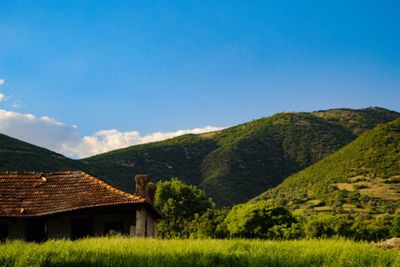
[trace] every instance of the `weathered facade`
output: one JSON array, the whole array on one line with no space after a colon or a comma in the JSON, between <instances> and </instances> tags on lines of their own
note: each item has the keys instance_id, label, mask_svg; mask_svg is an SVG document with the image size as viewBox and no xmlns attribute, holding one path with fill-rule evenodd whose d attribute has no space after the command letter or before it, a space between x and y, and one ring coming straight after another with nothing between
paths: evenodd
<instances>
[{"instance_id":1,"label":"weathered facade","mask_svg":"<svg viewBox=\"0 0 400 267\"><path fill-rule=\"evenodd\" d=\"M125 235L145 237L156 237L156 222L160 215L154 207L154 197L155 185L147 182L147 175L139 175L135 176L136 188L136 194L129 194L121 191L81 171L69 171L67 172L44 173L10 172L0 174L0 240L11 239L23 239L29 241L43 241L50 238L68 238L75 239L90 236L102 236L112 232L117 232Z\"/></svg>"}]
</instances>

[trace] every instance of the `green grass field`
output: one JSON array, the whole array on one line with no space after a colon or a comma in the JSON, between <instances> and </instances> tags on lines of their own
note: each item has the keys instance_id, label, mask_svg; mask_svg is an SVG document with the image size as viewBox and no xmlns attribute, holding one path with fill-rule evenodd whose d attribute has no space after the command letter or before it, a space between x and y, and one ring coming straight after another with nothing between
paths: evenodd
<instances>
[{"instance_id":1,"label":"green grass field","mask_svg":"<svg viewBox=\"0 0 400 267\"><path fill-rule=\"evenodd\" d=\"M258 266L352 266L400 266L400 251L394 250L379 249L365 243L358 243L342 240L317 240L283 241L233 240L173 240L139 239L117 237L95 238L76 241L66 241L62 240L50 241L40 244L28 243L17 241L0 244L0 266L155 266L159 267L168 266Z\"/></svg>"}]
</instances>

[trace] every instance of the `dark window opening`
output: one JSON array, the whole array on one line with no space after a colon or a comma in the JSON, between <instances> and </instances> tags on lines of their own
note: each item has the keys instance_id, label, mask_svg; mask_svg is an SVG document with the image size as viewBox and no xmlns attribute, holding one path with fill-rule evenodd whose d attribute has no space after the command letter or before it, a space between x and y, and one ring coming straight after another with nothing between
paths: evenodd
<instances>
[{"instance_id":1,"label":"dark window opening","mask_svg":"<svg viewBox=\"0 0 400 267\"><path fill-rule=\"evenodd\" d=\"M6 223L0 223L0 242L4 242L8 236L8 224Z\"/></svg>"},{"instance_id":2,"label":"dark window opening","mask_svg":"<svg viewBox=\"0 0 400 267\"><path fill-rule=\"evenodd\" d=\"M71 222L71 239L74 239L72 240L88 237L93 236L93 220L91 219L72 219Z\"/></svg>"},{"instance_id":3,"label":"dark window opening","mask_svg":"<svg viewBox=\"0 0 400 267\"><path fill-rule=\"evenodd\" d=\"M37 219L30 219L25 222L25 237L26 241L31 242L42 242L46 240L47 238L47 226L45 220Z\"/></svg>"},{"instance_id":4,"label":"dark window opening","mask_svg":"<svg viewBox=\"0 0 400 267\"><path fill-rule=\"evenodd\" d=\"M107 235L108 234L114 235L112 234L126 234L124 230L124 226L122 222L110 222L105 224L105 229L104 233Z\"/></svg>"}]
</instances>

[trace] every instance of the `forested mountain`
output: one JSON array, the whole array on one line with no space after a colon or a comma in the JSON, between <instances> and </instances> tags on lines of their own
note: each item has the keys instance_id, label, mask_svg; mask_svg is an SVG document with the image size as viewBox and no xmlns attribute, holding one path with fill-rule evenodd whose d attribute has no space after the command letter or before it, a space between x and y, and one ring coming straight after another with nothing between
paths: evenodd
<instances>
[{"instance_id":1,"label":"forested mountain","mask_svg":"<svg viewBox=\"0 0 400 267\"><path fill-rule=\"evenodd\" d=\"M229 205L246 201L269 188L276 186L289 176L309 166L341 148L352 141L360 134L374 127L379 123L385 123L400 117L399 113L380 108L369 108L360 110L338 109L308 113L280 113L270 117L263 118L217 132L198 135L187 135L160 142L130 147L95 156L83 160L89 168L94 166L93 173L126 190L133 189L133 182L132 178L134 173L147 173L154 179L168 179L172 177L177 177L187 182L198 185L203 189L221 205Z\"/></svg>"},{"instance_id":2,"label":"forested mountain","mask_svg":"<svg viewBox=\"0 0 400 267\"><path fill-rule=\"evenodd\" d=\"M0 134L0 170L5 171L23 170L42 171L73 169L80 169L88 172L123 190L134 191L133 175L140 173L148 173L153 181L175 177L192 184L199 186L220 205L230 205L246 201L279 184L286 178L320 160L351 142L361 134L381 123L386 123L400 117L400 113L380 108L369 108L360 110L344 109L337 109L307 113L281 113L225 129L221 131L197 135L186 135L163 141L120 149L81 160L72 160L52 152Z\"/></svg>"},{"instance_id":3,"label":"forested mountain","mask_svg":"<svg viewBox=\"0 0 400 267\"><path fill-rule=\"evenodd\" d=\"M286 179L283 183L259 196L254 200L272 199L281 204L287 204L291 209L301 213L330 212L359 212L372 214L377 213L394 213L400 206L400 118L387 124L378 126L364 134L348 145L317 163Z\"/></svg>"}]
</instances>

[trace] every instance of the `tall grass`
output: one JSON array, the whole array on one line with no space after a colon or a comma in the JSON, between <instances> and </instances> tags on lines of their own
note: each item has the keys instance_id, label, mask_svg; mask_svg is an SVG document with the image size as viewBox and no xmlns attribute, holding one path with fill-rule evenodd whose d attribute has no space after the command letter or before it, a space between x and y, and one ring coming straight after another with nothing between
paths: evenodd
<instances>
[{"instance_id":1,"label":"tall grass","mask_svg":"<svg viewBox=\"0 0 400 267\"><path fill-rule=\"evenodd\" d=\"M108 238L99 238L85 239L77 241L53 240L41 244L27 243L18 240L0 245L0 266L155 266L159 267L174 266L227 266L231 267L238 266L350 266L400 266L400 251L379 249L367 244L341 240L317 240L283 241L233 240L172 240L138 239L119 237L112 237Z\"/></svg>"}]
</instances>

